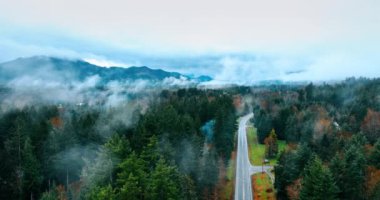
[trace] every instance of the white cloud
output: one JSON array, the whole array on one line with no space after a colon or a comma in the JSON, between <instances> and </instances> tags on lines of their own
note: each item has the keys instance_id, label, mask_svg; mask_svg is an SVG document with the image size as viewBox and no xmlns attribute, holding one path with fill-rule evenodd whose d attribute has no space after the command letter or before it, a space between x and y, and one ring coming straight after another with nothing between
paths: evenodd
<instances>
[{"instance_id":1,"label":"white cloud","mask_svg":"<svg viewBox=\"0 0 380 200\"><path fill-rule=\"evenodd\" d=\"M0 0L0 6L2 10L0 17L9 22L30 25L48 25L87 37L97 38L108 43L130 48L141 48L152 51L164 51L175 52L188 50L205 52L211 50L232 50L236 51L269 49L275 48L290 47L296 45L313 44L322 42L349 41L353 39L370 37L375 39L380 33L380 16L379 12L380 2L376 0L332 0L285 0L281 1L273 0L239 0L235 1L219 0L212 0L206 1L198 0L188 1L166 0L154 2L146 0L139 1L125 0L96 1L90 0L56 0L47 2L39 0L15 0L11 1Z\"/></svg>"},{"instance_id":2,"label":"white cloud","mask_svg":"<svg viewBox=\"0 0 380 200\"><path fill-rule=\"evenodd\" d=\"M380 41L378 37L380 33L380 1L376 0L312 0L308 1L300 0L239 0L235 1L213 0L207 1L195 0L186 2L171 0L153 2L146 0L139 1L125 0L95 1L54 0L49 2L38 0L0 0L0 20L24 28L5 27L0 34L0 46L4 49L0 57L2 61L13 59L20 56L43 55L61 56L81 58L93 64L104 67L117 66L145 66L167 70L199 75L204 74L214 76L216 80L222 83L234 83L247 84L262 80L275 79L290 80L324 80L341 79L347 76L380 76ZM76 35L79 39L56 36L57 29L70 35ZM52 33L44 34L52 28ZM91 42L84 42L87 38Z\"/></svg>"},{"instance_id":3,"label":"white cloud","mask_svg":"<svg viewBox=\"0 0 380 200\"><path fill-rule=\"evenodd\" d=\"M104 59L88 58L84 58L83 60L91 64L103 67L126 67L133 66L137 66L139 65L132 64L128 64L121 62L120 62Z\"/></svg>"},{"instance_id":4,"label":"white cloud","mask_svg":"<svg viewBox=\"0 0 380 200\"><path fill-rule=\"evenodd\" d=\"M163 85L176 86L190 86L196 84L196 82L192 80L190 80L187 78L183 76L178 77L180 78L170 77L168 77L163 80L162 83Z\"/></svg>"}]
</instances>

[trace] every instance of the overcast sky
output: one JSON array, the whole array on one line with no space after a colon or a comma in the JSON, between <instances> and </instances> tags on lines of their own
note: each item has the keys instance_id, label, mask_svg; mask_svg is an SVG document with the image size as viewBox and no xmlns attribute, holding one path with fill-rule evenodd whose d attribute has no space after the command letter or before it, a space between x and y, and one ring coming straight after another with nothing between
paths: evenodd
<instances>
[{"instance_id":1,"label":"overcast sky","mask_svg":"<svg viewBox=\"0 0 380 200\"><path fill-rule=\"evenodd\" d=\"M123 66L140 65L198 75L203 74L210 75L222 81L246 83L258 80L278 79L285 80L331 80L342 79L348 76L362 76L375 77L380 75L380 0L236 0L232 1L214 0L194 0L190 1L174 0L149 1L111 0L104 1L82 0L0 0L0 61L10 60L20 56L47 55L80 58L101 65L119 65Z\"/></svg>"}]
</instances>

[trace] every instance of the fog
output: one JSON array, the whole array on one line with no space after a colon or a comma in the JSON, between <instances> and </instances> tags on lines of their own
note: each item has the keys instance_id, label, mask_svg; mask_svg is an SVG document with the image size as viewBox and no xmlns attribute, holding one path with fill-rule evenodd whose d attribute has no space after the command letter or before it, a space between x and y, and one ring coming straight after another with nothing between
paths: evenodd
<instances>
[{"instance_id":1,"label":"fog","mask_svg":"<svg viewBox=\"0 0 380 200\"><path fill-rule=\"evenodd\" d=\"M48 124L49 133L42 139L43 143L42 148L52 156L45 164L55 172L49 175L48 179L56 180L65 185L74 183L80 180L84 188L89 187L105 179L112 178L112 172L120 161L103 146L114 134L127 134L126 130L131 128L138 122L140 115L145 113L153 101L157 103L160 92L164 89L171 89L192 87L198 83L185 77L167 77L162 80L138 79L113 80L107 81L98 74L82 77L74 70L66 69L64 65L60 66L47 58L42 56L43 63L31 63L13 62L0 65L0 116L16 111L25 111L30 119L37 119L32 113L43 113L46 106L57 112L50 117L42 119ZM183 140L183 155L187 155L181 161L181 170L187 173L194 173L195 167L189 164L194 161L195 155L191 145L187 140ZM171 150L168 142L162 137L159 142L161 147L158 152L165 153ZM88 138L82 142L81 138Z\"/></svg>"}]
</instances>

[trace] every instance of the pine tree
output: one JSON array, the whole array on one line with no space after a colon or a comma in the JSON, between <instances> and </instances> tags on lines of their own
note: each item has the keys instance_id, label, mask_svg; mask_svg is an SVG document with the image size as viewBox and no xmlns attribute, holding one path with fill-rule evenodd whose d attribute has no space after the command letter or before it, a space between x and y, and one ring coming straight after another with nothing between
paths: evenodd
<instances>
[{"instance_id":1,"label":"pine tree","mask_svg":"<svg viewBox=\"0 0 380 200\"><path fill-rule=\"evenodd\" d=\"M330 169L339 191L338 196L338 197L342 199L343 197L344 182L346 166L344 161L338 152L332 159L330 163Z\"/></svg>"},{"instance_id":2,"label":"pine tree","mask_svg":"<svg viewBox=\"0 0 380 200\"><path fill-rule=\"evenodd\" d=\"M265 146L266 147L265 149L266 157L268 158L272 158L276 157L276 156L278 152L278 147L277 136L274 129L272 129L268 137L264 140Z\"/></svg>"},{"instance_id":3,"label":"pine tree","mask_svg":"<svg viewBox=\"0 0 380 200\"><path fill-rule=\"evenodd\" d=\"M129 141L127 140L125 136L120 136L120 135L116 133L112 135L111 139L104 144L104 147L108 149L110 151L116 156L120 159L122 159L126 157L130 152L131 150Z\"/></svg>"},{"instance_id":4,"label":"pine tree","mask_svg":"<svg viewBox=\"0 0 380 200\"><path fill-rule=\"evenodd\" d=\"M143 194L143 189L139 183L139 178L130 173L127 179L124 180L124 185L120 188L120 192L119 195L120 199L127 198L130 200L136 200L140 199L142 192Z\"/></svg>"},{"instance_id":5,"label":"pine tree","mask_svg":"<svg viewBox=\"0 0 380 200\"><path fill-rule=\"evenodd\" d=\"M35 155L31 141L29 137L27 137L24 144L23 151L22 160L23 160L22 164L23 178L23 186L24 196L30 198L37 194L40 188L43 178L40 169L41 168L39 163Z\"/></svg>"},{"instance_id":6,"label":"pine tree","mask_svg":"<svg viewBox=\"0 0 380 200\"><path fill-rule=\"evenodd\" d=\"M83 187L88 189L90 190L97 185L104 185L107 183L112 183L113 181L113 174L114 168L116 164L116 161L109 150L105 148L103 148L97 153L97 157L92 161L85 159L85 164L82 170L81 174L81 178L83 183Z\"/></svg>"},{"instance_id":7,"label":"pine tree","mask_svg":"<svg viewBox=\"0 0 380 200\"><path fill-rule=\"evenodd\" d=\"M346 168L345 168L343 176L343 184L342 188L344 196L342 196L346 199L360 199L363 195L363 189L365 177L365 171L366 161L364 153L361 148L355 145L351 145L347 151L346 151L344 160Z\"/></svg>"},{"instance_id":8,"label":"pine tree","mask_svg":"<svg viewBox=\"0 0 380 200\"><path fill-rule=\"evenodd\" d=\"M337 199L336 195L338 190L334 182L331 174L328 168L324 167L321 160L316 156L312 158L306 167L304 172L304 176L302 182L302 187L300 193L300 200L332 200Z\"/></svg>"},{"instance_id":9,"label":"pine tree","mask_svg":"<svg viewBox=\"0 0 380 200\"><path fill-rule=\"evenodd\" d=\"M234 138L233 140L234 135L233 133L236 129L236 120L234 110L232 106L232 100L226 97L222 97L222 98L218 100L218 109L216 113L215 119L214 132L214 143L217 153L222 156L227 163L227 159L232 151L234 146Z\"/></svg>"},{"instance_id":10,"label":"pine tree","mask_svg":"<svg viewBox=\"0 0 380 200\"><path fill-rule=\"evenodd\" d=\"M266 137L267 137L271 130L273 122L269 114L267 114L264 110L260 110L260 111L257 117L253 118L255 119L255 126L257 129L258 142L262 144L263 144Z\"/></svg>"},{"instance_id":11,"label":"pine tree","mask_svg":"<svg viewBox=\"0 0 380 200\"><path fill-rule=\"evenodd\" d=\"M23 180L24 174L23 167L23 146L25 139L25 121L22 117L18 116L12 123L13 127L10 130L9 136L4 143L4 147L8 156L13 156L9 159L8 164L13 166L13 170L12 175L14 179L10 183L14 193L20 198L21 198L24 193L23 189Z\"/></svg>"},{"instance_id":12,"label":"pine tree","mask_svg":"<svg viewBox=\"0 0 380 200\"><path fill-rule=\"evenodd\" d=\"M379 169L380 169L380 139L378 139L378 140L375 144L370 156L370 163Z\"/></svg>"},{"instance_id":13,"label":"pine tree","mask_svg":"<svg viewBox=\"0 0 380 200\"><path fill-rule=\"evenodd\" d=\"M297 160L295 152L285 151L280 154L280 155L278 163L275 167L275 182L274 184L277 191L277 195L279 199L285 199L287 198L286 191L286 186L292 183L299 175L299 171L300 171L296 165L296 160Z\"/></svg>"},{"instance_id":14,"label":"pine tree","mask_svg":"<svg viewBox=\"0 0 380 200\"><path fill-rule=\"evenodd\" d=\"M122 199L127 197L141 199L146 195L146 191L148 178L148 170L146 161L140 158L133 152L132 152L127 159L122 162L118 167L120 172L117 174L117 178L116 182L119 187L124 189L120 195ZM137 188L141 192L134 197L133 196L135 191L127 190L126 187L133 187Z\"/></svg>"},{"instance_id":15,"label":"pine tree","mask_svg":"<svg viewBox=\"0 0 380 200\"><path fill-rule=\"evenodd\" d=\"M312 101L314 97L314 90L315 88L313 84L311 83L309 84L305 87L306 98L308 101Z\"/></svg>"},{"instance_id":16,"label":"pine tree","mask_svg":"<svg viewBox=\"0 0 380 200\"><path fill-rule=\"evenodd\" d=\"M306 143L302 143L297 150L296 155L295 163L297 168L297 172L300 172L305 168L305 164L306 166L310 160L314 155L313 151L311 149Z\"/></svg>"},{"instance_id":17,"label":"pine tree","mask_svg":"<svg viewBox=\"0 0 380 200\"><path fill-rule=\"evenodd\" d=\"M152 173L150 178L148 182L147 188L148 192L147 193L148 199L166 199L170 200L181 199L180 186L179 178L179 174L175 167L169 166L167 165L163 159L160 159L157 164L156 168L155 169Z\"/></svg>"},{"instance_id":18,"label":"pine tree","mask_svg":"<svg viewBox=\"0 0 380 200\"><path fill-rule=\"evenodd\" d=\"M102 187L100 187L98 186L94 188L85 195L85 199L98 200L114 200L118 199L116 196L115 192L110 184Z\"/></svg>"}]
</instances>

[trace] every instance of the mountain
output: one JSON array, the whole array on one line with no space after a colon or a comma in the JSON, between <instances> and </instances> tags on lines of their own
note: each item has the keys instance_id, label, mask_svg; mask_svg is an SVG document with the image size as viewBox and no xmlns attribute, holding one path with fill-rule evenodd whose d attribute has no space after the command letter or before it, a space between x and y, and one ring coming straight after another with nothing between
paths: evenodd
<instances>
[{"instance_id":1,"label":"mountain","mask_svg":"<svg viewBox=\"0 0 380 200\"><path fill-rule=\"evenodd\" d=\"M0 64L0 83L4 83L21 78L32 80L36 80L37 79L42 81L46 80L60 82L60 81L67 82L83 81L90 77L99 76L102 82L106 83L112 81L120 81L141 80L162 81L168 78L180 79L195 82L203 82L211 80L211 78L207 76L193 77L188 76L175 72L169 72L159 69L152 69L144 66L140 67L130 67L126 68L118 67L112 67L106 68L97 66L81 60L73 60L42 56L34 56L36 57L21 58L8 62Z\"/></svg>"}]
</instances>

